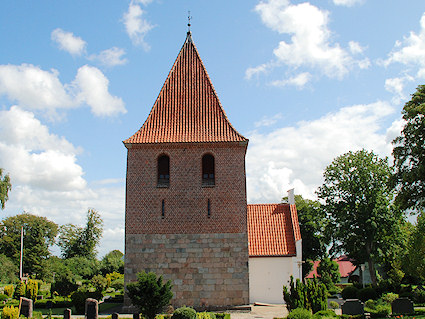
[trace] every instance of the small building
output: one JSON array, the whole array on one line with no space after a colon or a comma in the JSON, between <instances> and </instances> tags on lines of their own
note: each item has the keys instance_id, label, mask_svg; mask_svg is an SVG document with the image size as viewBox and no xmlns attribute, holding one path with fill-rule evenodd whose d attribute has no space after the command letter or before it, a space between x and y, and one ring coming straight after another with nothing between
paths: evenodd
<instances>
[{"instance_id":1,"label":"small building","mask_svg":"<svg viewBox=\"0 0 425 319\"><path fill-rule=\"evenodd\" d=\"M279 304L283 303L282 290L283 286L289 284L291 274L296 279L302 279L302 273L301 269L302 263L302 243L296 208L294 203L290 204L258 204L248 205L248 229L249 251L249 281L250 303L266 303Z\"/></svg>"},{"instance_id":2,"label":"small building","mask_svg":"<svg viewBox=\"0 0 425 319\"><path fill-rule=\"evenodd\" d=\"M357 269L357 274L355 273L357 268L354 264L354 261L345 255L344 255L332 260L334 261L338 264L339 268L340 276L341 276L340 283L347 283L355 281L359 281L358 271ZM314 261L312 270L310 272L306 277L307 279L311 279L315 276L316 277L318 277L317 270L318 264L319 266L320 261Z\"/></svg>"}]
</instances>

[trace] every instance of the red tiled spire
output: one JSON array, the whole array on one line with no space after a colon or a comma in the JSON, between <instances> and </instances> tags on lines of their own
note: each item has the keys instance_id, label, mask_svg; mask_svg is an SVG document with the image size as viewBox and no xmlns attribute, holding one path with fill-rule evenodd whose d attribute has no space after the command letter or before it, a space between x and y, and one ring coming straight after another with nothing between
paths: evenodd
<instances>
[{"instance_id":1,"label":"red tiled spire","mask_svg":"<svg viewBox=\"0 0 425 319\"><path fill-rule=\"evenodd\" d=\"M191 37L192 33L188 32L186 40L158 96L146 121L138 132L123 142L127 147L131 144L176 143L192 142L196 143L209 142L247 142L248 140L236 131L230 123L222 107L209 77Z\"/></svg>"},{"instance_id":2,"label":"red tiled spire","mask_svg":"<svg viewBox=\"0 0 425 319\"><path fill-rule=\"evenodd\" d=\"M249 253L249 257L266 256L279 256L296 255L296 249L295 242L301 239L298 222L297 214L295 205L283 204L252 204L247 206L247 214Z\"/></svg>"}]
</instances>

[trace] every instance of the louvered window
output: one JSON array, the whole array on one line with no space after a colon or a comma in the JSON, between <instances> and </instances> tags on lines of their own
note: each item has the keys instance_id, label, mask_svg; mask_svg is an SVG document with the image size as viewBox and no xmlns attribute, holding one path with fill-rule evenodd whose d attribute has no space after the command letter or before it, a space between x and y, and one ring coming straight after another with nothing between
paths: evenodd
<instances>
[{"instance_id":1,"label":"louvered window","mask_svg":"<svg viewBox=\"0 0 425 319\"><path fill-rule=\"evenodd\" d=\"M214 186L215 184L215 163L214 156L210 154L207 154L203 156L202 161L202 186Z\"/></svg>"}]
</instances>

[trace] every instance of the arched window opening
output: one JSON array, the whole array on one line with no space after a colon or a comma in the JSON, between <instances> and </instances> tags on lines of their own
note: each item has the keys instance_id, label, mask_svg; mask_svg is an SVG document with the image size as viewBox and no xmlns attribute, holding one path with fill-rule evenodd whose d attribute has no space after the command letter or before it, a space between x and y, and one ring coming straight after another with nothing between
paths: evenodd
<instances>
[{"instance_id":1,"label":"arched window opening","mask_svg":"<svg viewBox=\"0 0 425 319\"><path fill-rule=\"evenodd\" d=\"M170 172L170 161L168 156L167 155L163 155L158 158L158 186L161 187L167 187L169 186Z\"/></svg>"},{"instance_id":2,"label":"arched window opening","mask_svg":"<svg viewBox=\"0 0 425 319\"><path fill-rule=\"evenodd\" d=\"M215 167L214 156L210 154L207 154L202 157L202 186L214 186L215 184Z\"/></svg>"}]
</instances>

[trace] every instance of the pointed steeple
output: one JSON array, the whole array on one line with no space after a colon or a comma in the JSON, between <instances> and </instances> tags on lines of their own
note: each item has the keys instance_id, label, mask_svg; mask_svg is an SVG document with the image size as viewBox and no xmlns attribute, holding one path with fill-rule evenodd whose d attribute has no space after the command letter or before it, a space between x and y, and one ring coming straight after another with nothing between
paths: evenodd
<instances>
[{"instance_id":1,"label":"pointed steeple","mask_svg":"<svg viewBox=\"0 0 425 319\"><path fill-rule=\"evenodd\" d=\"M186 39L168 76L154 104L148 117L142 127L132 136L123 142L128 147L133 144L176 143L232 142L248 142L248 140L236 131L229 121L222 107L215 90L192 39L191 32L187 31Z\"/></svg>"}]
</instances>

